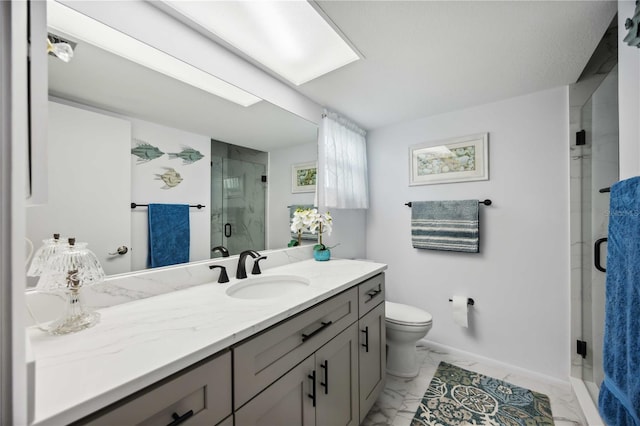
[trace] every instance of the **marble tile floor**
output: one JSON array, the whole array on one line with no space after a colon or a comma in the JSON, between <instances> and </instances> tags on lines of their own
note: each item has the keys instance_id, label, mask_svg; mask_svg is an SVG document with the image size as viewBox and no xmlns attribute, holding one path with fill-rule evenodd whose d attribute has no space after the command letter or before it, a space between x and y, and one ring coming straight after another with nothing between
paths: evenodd
<instances>
[{"instance_id":1,"label":"marble tile floor","mask_svg":"<svg viewBox=\"0 0 640 426\"><path fill-rule=\"evenodd\" d=\"M522 372L513 373L507 370L502 365L459 355L453 355L425 345L419 342L418 351L418 361L421 365L419 375L413 379L404 379L388 375L385 388L365 419L360 425L365 426L409 426L421 400L441 360L454 365L508 382L523 387L546 394L550 398L555 425L560 426L576 425L587 426L586 421L572 391L569 383L555 382L545 382L540 377L532 376L527 376Z\"/></svg>"}]
</instances>

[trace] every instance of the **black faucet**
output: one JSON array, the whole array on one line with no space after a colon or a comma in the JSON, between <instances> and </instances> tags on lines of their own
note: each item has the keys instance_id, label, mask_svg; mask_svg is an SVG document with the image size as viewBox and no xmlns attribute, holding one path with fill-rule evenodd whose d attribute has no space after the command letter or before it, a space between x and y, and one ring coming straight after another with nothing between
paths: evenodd
<instances>
[{"instance_id":1,"label":"black faucet","mask_svg":"<svg viewBox=\"0 0 640 426\"><path fill-rule=\"evenodd\" d=\"M237 267L236 278L241 279L247 278L246 268L245 264L245 260L248 255L255 259L260 257L260 255L257 251L253 250L246 250L240 253Z\"/></svg>"},{"instance_id":2,"label":"black faucet","mask_svg":"<svg viewBox=\"0 0 640 426\"><path fill-rule=\"evenodd\" d=\"M210 265L208 268L212 270L216 268L220 268L221 270L220 275L219 273L218 283L225 283L229 282L228 273L227 275L226 268L222 265Z\"/></svg>"},{"instance_id":3,"label":"black faucet","mask_svg":"<svg viewBox=\"0 0 640 426\"><path fill-rule=\"evenodd\" d=\"M229 257L229 252L227 248L221 245L219 246L214 247L211 249L212 253L219 251L222 255L222 257Z\"/></svg>"},{"instance_id":4,"label":"black faucet","mask_svg":"<svg viewBox=\"0 0 640 426\"><path fill-rule=\"evenodd\" d=\"M254 260L254 262L252 270L252 274L255 275L261 274L261 271L259 266L259 262L262 260L267 259L267 256L261 256Z\"/></svg>"}]
</instances>

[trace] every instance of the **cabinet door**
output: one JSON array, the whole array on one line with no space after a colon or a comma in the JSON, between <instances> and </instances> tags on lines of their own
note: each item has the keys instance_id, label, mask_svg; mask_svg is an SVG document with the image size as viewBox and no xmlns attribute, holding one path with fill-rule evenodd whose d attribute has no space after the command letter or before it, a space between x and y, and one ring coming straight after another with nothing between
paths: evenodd
<instances>
[{"instance_id":1,"label":"cabinet door","mask_svg":"<svg viewBox=\"0 0 640 426\"><path fill-rule=\"evenodd\" d=\"M316 373L317 377L316 390L317 394L316 415L316 422L318 426L332 426L359 425L358 396L358 331L357 324L353 324L316 352Z\"/></svg>"},{"instance_id":2,"label":"cabinet door","mask_svg":"<svg viewBox=\"0 0 640 426\"><path fill-rule=\"evenodd\" d=\"M360 343L359 348L359 367L360 421L364 419L384 387L386 364L386 339L384 302L380 304L359 320Z\"/></svg>"},{"instance_id":3,"label":"cabinet door","mask_svg":"<svg viewBox=\"0 0 640 426\"><path fill-rule=\"evenodd\" d=\"M235 425L247 426L262 425L267 426L282 425L290 426L315 425L315 413L314 400L317 395L317 389L313 387L315 380L310 377L314 370L314 355L306 359L246 404L235 413Z\"/></svg>"}]
</instances>

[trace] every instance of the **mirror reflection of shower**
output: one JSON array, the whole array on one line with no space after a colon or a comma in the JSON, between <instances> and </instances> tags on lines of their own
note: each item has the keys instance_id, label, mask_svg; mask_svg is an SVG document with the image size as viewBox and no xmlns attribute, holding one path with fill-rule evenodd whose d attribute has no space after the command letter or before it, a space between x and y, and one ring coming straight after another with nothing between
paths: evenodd
<instances>
[{"instance_id":1,"label":"mirror reflection of shower","mask_svg":"<svg viewBox=\"0 0 640 426\"><path fill-rule=\"evenodd\" d=\"M248 249L261 250L265 249L265 237L266 181L268 153L218 141L211 140L211 247L224 246L232 256ZM211 257L217 257L221 256L220 250L211 252Z\"/></svg>"}]
</instances>

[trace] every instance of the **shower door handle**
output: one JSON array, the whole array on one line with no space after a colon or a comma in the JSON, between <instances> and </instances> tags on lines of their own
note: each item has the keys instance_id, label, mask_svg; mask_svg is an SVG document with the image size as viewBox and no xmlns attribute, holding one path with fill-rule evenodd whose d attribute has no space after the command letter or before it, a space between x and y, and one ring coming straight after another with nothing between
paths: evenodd
<instances>
[{"instance_id":1,"label":"shower door handle","mask_svg":"<svg viewBox=\"0 0 640 426\"><path fill-rule=\"evenodd\" d=\"M232 233L232 228L230 223L226 223L224 226L224 236L228 238L231 237Z\"/></svg>"},{"instance_id":2,"label":"shower door handle","mask_svg":"<svg viewBox=\"0 0 640 426\"><path fill-rule=\"evenodd\" d=\"M605 238L601 238L595 241L594 246L594 265L596 269L602 272L606 272L606 268L604 268L601 264L601 259L600 255L601 249L601 245L609 239Z\"/></svg>"}]
</instances>

